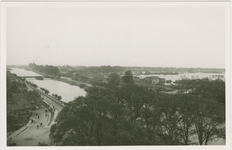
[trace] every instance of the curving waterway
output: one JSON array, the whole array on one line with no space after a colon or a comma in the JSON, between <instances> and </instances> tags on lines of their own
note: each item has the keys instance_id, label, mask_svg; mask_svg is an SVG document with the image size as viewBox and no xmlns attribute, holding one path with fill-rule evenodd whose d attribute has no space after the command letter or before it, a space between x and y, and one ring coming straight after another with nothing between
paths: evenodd
<instances>
[{"instance_id":1,"label":"curving waterway","mask_svg":"<svg viewBox=\"0 0 232 150\"><path fill-rule=\"evenodd\" d=\"M40 88L41 87L46 89L50 91L49 95L55 94L59 95L63 98L61 100L64 102L68 102L73 100L77 97L81 96L85 96L86 94L86 92L82 89L77 86L72 85L59 81L48 78L44 78L44 80L38 80L34 78L26 78L26 80L31 82L35 84ZM37 76L40 75L36 73L31 71L23 70L25 69L12 68L10 71L18 76L22 77L25 76Z\"/></svg>"},{"instance_id":2,"label":"curving waterway","mask_svg":"<svg viewBox=\"0 0 232 150\"><path fill-rule=\"evenodd\" d=\"M15 74L20 77L27 76L43 76L34 72L22 69L16 68L11 68L10 72L14 74Z\"/></svg>"}]
</instances>

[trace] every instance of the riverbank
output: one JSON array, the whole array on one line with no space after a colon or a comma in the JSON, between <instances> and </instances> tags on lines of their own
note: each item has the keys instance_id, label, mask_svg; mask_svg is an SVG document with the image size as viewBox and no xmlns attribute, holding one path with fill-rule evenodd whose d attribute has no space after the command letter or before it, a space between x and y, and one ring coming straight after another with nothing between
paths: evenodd
<instances>
[{"instance_id":1,"label":"riverbank","mask_svg":"<svg viewBox=\"0 0 232 150\"><path fill-rule=\"evenodd\" d=\"M26 83L27 86L31 88L31 89L36 91L43 95L44 96L48 98L54 102L58 105L61 105L59 106L64 107L66 103L62 101L60 101L49 95L34 87Z\"/></svg>"},{"instance_id":2,"label":"riverbank","mask_svg":"<svg viewBox=\"0 0 232 150\"><path fill-rule=\"evenodd\" d=\"M71 80L66 79L61 77L61 78L55 80L59 81L70 84L71 85L77 86L85 90L86 91L89 87L93 86L91 84L78 81L74 80L71 79Z\"/></svg>"},{"instance_id":3,"label":"riverbank","mask_svg":"<svg viewBox=\"0 0 232 150\"><path fill-rule=\"evenodd\" d=\"M20 79L20 81L24 83L26 86L28 90L34 91L38 92L41 96L42 100L44 103L43 105L47 107L47 113L49 113L49 117L48 117L43 110L35 113L38 114L39 118L34 117L33 115L31 119L34 121L30 121L26 126L22 128L12 136L11 137L11 141L15 143L16 143L17 146L38 146L40 142L41 143L48 145L52 145L50 142L49 133L50 135L50 130L51 126L55 123L55 120L58 114L62 109L65 105L66 103L62 101L56 99L50 95L44 92L37 86L32 86L30 82L26 82L28 81ZM51 85L57 88L56 84ZM47 117L46 123L45 120L46 118L43 117ZM40 124L41 122L43 125L42 127ZM45 82L43 81L38 81L41 82ZM39 85L42 87L44 86ZM65 86L64 89L66 89ZM38 127L39 124L39 129Z\"/></svg>"},{"instance_id":4,"label":"riverbank","mask_svg":"<svg viewBox=\"0 0 232 150\"><path fill-rule=\"evenodd\" d=\"M44 73L33 70L30 70L38 74L42 75L47 78L51 78L51 79L59 81L70 84L71 85L77 86L85 90L85 91L90 87L92 87L92 85L88 83L83 82L75 80L70 79L72 78L68 79L65 77L53 77Z\"/></svg>"},{"instance_id":5,"label":"riverbank","mask_svg":"<svg viewBox=\"0 0 232 150\"><path fill-rule=\"evenodd\" d=\"M52 97L43 93L37 89L26 83L28 90L35 90L42 94L41 95L42 100L44 103L42 108L34 110L32 114L34 114L30 117L30 121L24 126L18 130L16 131L8 137L8 140L17 144L16 146L38 146L39 143L43 143L47 145L51 145L50 140L49 133L50 135L50 130L51 126L55 123L55 119L64 106Z\"/></svg>"}]
</instances>

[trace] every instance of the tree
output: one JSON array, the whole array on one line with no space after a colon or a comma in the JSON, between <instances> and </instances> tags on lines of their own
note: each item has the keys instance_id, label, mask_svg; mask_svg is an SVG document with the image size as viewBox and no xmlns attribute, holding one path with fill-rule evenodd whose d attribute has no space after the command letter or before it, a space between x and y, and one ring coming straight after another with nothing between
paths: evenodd
<instances>
[{"instance_id":1,"label":"tree","mask_svg":"<svg viewBox=\"0 0 232 150\"><path fill-rule=\"evenodd\" d=\"M57 100L58 96L57 94L56 94L53 95Z\"/></svg>"},{"instance_id":2,"label":"tree","mask_svg":"<svg viewBox=\"0 0 232 150\"><path fill-rule=\"evenodd\" d=\"M7 88L7 99L8 101L11 97L13 93L19 93L20 91L17 86L16 83L17 82L10 81L8 78L7 81L7 86L6 84Z\"/></svg>"},{"instance_id":3,"label":"tree","mask_svg":"<svg viewBox=\"0 0 232 150\"><path fill-rule=\"evenodd\" d=\"M101 85L95 85L88 89L87 97L79 97L67 104L58 115L56 122L51 128L50 132L50 136L53 142L58 145L142 145L184 145L193 144L191 138L192 134L197 136L200 144L207 144L212 139L221 137L225 137L225 105L219 105L218 102L212 100L211 98L207 99L201 94L168 94L151 91L146 87L142 87L135 84L124 84L115 88L110 87L107 83ZM213 94L208 90L205 95L207 97ZM200 84L198 82L193 88Z\"/></svg>"},{"instance_id":4,"label":"tree","mask_svg":"<svg viewBox=\"0 0 232 150\"><path fill-rule=\"evenodd\" d=\"M159 98L159 93L157 93L150 91L146 90L139 94L143 95L143 102L142 100L143 105L141 109L141 117L142 119L140 123L141 123L141 126L143 126L145 130L147 138L149 142L147 143L154 145L159 145L163 143L159 141L161 140L157 140L157 130L161 122L160 123L161 110L160 112L159 107L157 101L158 96Z\"/></svg>"},{"instance_id":5,"label":"tree","mask_svg":"<svg viewBox=\"0 0 232 150\"><path fill-rule=\"evenodd\" d=\"M59 74L59 70L58 67L50 65L44 65L46 66L38 65L30 63L29 65L29 69L30 68L37 71L45 73L51 75L58 75Z\"/></svg>"},{"instance_id":6,"label":"tree","mask_svg":"<svg viewBox=\"0 0 232 150\"><path fill-rule=\"evenodd\" d=\"M180 107L179 106L179 111L181 115L179 125L181 132L181 136L183 143L183 144L187 145L192 144L190 140L190 137L194 134L191 129L192 128L194 123L193 116L194 110L195 108L191 106L193 106L195 97L190 95L180 95L180 99L178 104Z\"/></svg>"},{"instance_id":7,"label":"tree","mask_svg":"<svg viewBox=\"0 0 232 150\"><path fill-rule=\"evenodd\" d=\"M41 95L36 91L28 91L24 92L24 94L27 100L28 101L33 105L40 105L41 103Z\"/></svg>"},{"instance_id":8,"label":"tree","mask_svg":"<svg viewBox=\"0 0 232 150\"><path fill-rule=\"evenodd\" d=\"M47 146L49 145L44 142L40 142L39 141L38 146Z\"/></svg>"},{"instance_id":9,"label":"tree","mask_svg":"<svg viewBox=\"0 0 232 150\"><path fill-rule=\"evenodd\" d=\"M45 89L46 90L44 90L47 95L50 91L49 91Z\"/></svg>"},{"instance_id":10,"label":"tree","mask_svg":"<svg viewBox=\"0 0 232 150\"><path fill-rule=\"evenodd\" d=\"M185 80L175 81L178 83L183 87L187 89L192 89L192 90L191 94L201 96L204 98L210 99L213 101L218 101L216 102L225 104L225 82L221 80L217 80L211 81L208 79L201 79L196 80Z\"/></svg>"},{"instance_id":11,"label":"tree","mask_svg":"<svg viewBox=\"0 0 232 150\"><path fill-rule=\"evenodd\" d=\"M120 83L120 76L116 73L111 73L108 78L108 84L112 86L118 86Z\"/></svg>"},{"instance_id":12,"label":"tree","mask_svg":"<svg viewBox=\"0 0 232 150\"><path fill-rule=\"evenodd\" d=\"M123 83L128 84L134 84L133 75L131 71L129 70L127 71L126 71L124 76L122 78Z\"/></svg>"},{"instance_id":13,"label":"tree","mask_svg":"<svg viewBox=\"0 0 232 150\"><path fill-rule=\"evenodd\" d=\"M92 87L88 92L87 97L80 97L69 103L64 107L57 117L56 124L53 125L51 129L50 136L53 142L59 145L128 145L145 144L144 137L145 135L142 129L136 124L132 121L128 114L129 113L125 105L118 100L118 95L114 93L119 89L110 89L106 88Z\"/></svg>"},{"instance_id":14,"label":"tree","mask_svg":"<svg viewBox=\"0 0 232 150\"><path fill-rule=\"evenodd\" d=\"M225 107L217 104L216 103L212 103L208 100L204 100L204 101L199 98L195 104L194 108L196 108L194 113L193 120L195 129L194 131L197 135L198 136L199 144L202 145L204 144L207 145L209 141L213 139L218 137L218 133L222 130L221 126L224 127L225 125Z\"/></svg>"},{"instance_id":15,"label":"tree","mask_svg":"<svg viewBox=\"0 0 232 150\"><path fill-rule=\"evenodd\" d=\"M162 138L166 145L179 145L181 142L181 131L179 127L179 123L182 115L181 114L179 111L177 99L176 95L162 95L161 99L158 103L159 108L160 107L159 111L161 112L160 119L160 124L157 131L160 138Z\"/></svg>"},{"instance_id":16,"label":"tree","mask_svg":"<svg viewBox=\"0 0 232 150\"><path fill-rule=\"evenodd\" d=\"M60 96L57 97L59 101L60 100L63 98Z\"/></svg>"},{"instance_id":17,"label":"tree","mask_svg":"<svg viewBox=\"0 0 232 150\"><path fill-rule=\"evenodd\" d=\"M7 146L17 146L17 145L13 140L12 142L12 138L11 137L7 139Z\"/></svg>"}]
</instances>

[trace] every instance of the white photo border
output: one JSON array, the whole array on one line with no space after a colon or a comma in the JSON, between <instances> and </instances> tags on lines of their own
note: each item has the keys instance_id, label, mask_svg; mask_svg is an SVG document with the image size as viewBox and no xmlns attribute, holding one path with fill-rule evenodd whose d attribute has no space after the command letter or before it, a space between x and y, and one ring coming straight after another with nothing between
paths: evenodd
<instances>
[{"instance_id":1,"label":"white photo border","mask_svg":"<svg viewBox=\"0 0 232 150\"><path fill-rule=\"evenodd\" d=\"M1 80L1 95L0 93L1 99L1 121L0 125L1 129L1 140L0 144L2 149L12 149L12 147L7 147L6 144L6 27L7 29L6 22L6 9L9 7L75 7L80 6L86 7L109 6L115 5L120 6L143 6L147 7L149 3L149 7L154 6L158 7L159 6L204 6L221 6L225 8L225 26L226 24L225 31L225 60L226 66L225 70L226 94L226 145L210 146L119 146L121 147L115 146L95 146L87 147L79 146L81 147L68 146L62 147L58 146L56 147L52 146L48 147L38 147L40 146L33 147L29 146L23 147L14 147L14 149L18 149L22 150L27 149L62 149L66 148L71 149L77 149L75 148L82 149L119 149L117 148L124 149L153 149L155 148L164 150L169 149L185 149L187 148L193 150L193 149L204 150L229 150L231 147L231 54L230 50L231 50L230 44L231 40L231 28L230 21L231 17L230 6L230 2L1 2L1 51L0 55L1 59L0 58L1 64L1 76L0 74Z\"/></svg>"}]
</instances>

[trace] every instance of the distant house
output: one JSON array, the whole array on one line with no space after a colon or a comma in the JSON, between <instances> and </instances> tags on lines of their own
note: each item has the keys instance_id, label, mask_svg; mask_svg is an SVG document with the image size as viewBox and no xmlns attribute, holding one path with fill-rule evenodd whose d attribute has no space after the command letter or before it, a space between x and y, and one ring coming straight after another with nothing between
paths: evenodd
<instances>
[{"instance_id":1,"label":"distant house","mask_svg":"<svg viewBox=\"0 0 232 150\"><path fill-rule=\"evenodd\" d=\"M160 78L156 76L152 76L144 78L144 80L146 83L155 84L161 84L165 83L165 79L164 78Z\"/></svg>"},{"instance_id":2,"label":"distant house","mask_svg":"<svg viewBox=\"0 0 232 150\"><path fill-rule=\"evenodd\" d=\"M13 94L10 101L7 105L7 112L8 114L12 114L17 115L26 114L30 113L33 109L32 105L28 102L23 94Z\"/></svg>"}]
</instances>

